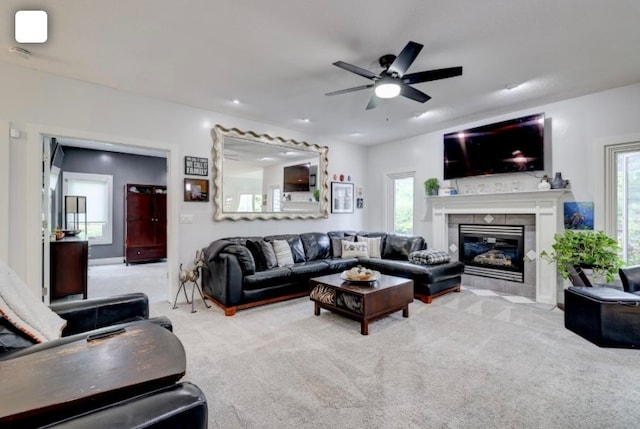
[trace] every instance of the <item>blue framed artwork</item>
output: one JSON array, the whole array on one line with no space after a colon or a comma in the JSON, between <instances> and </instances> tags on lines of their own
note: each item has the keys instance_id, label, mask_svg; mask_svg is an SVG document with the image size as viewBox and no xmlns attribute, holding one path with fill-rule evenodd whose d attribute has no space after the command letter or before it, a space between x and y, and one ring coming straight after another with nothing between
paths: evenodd
<instances>
[{"instance_id":1,"label":"blue framed artwork","mask_svg":"<svg viewBox=\"0 0 640 429\"><path fill-rule=\"evenodd\" d=\"M594 202L564 202L564 225L565 229L576 230L594 230Z\"/></svg>"}]
</instances>

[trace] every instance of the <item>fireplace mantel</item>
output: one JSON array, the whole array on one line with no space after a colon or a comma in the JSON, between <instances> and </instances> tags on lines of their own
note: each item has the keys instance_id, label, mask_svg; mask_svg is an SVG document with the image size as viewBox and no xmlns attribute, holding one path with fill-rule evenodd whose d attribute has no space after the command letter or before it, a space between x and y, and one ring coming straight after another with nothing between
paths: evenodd
<instances>
[{"instance_id":1,"label":"fireplace mantel","mask_svg":"<svg viewBox=\"0 0 640 429\"><path fill-rule=\"evenodd\" d=\"M543 250L552 248L554 234L561 231L563 226L562 209L562 203L570 195L567 189L515 192L509 193L477 194L427 197L427 203L432 215L433 233L433 248L448 249L448 215L453 214L531 214L535 215L536 230L536 253L538 254ZM558 299L557 293L558 277L555 264L539 260L536 264L536 301L547 304L556 304Z\"/></svg>"}]
</instances>

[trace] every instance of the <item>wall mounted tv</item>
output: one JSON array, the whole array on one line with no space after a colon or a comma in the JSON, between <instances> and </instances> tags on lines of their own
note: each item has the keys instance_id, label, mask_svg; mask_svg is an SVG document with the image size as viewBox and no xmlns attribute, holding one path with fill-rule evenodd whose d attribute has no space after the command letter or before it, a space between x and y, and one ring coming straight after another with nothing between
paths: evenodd
<instances>
[{"instance_id":1,"label":"wall mounted tv","mask_svg":"<svg viewBox=\"0 0 640 429\"><path fill-rule=\"evenodd\" d=\"M302 164L289 166L285 166L283 170L284 175L283 192L307 192L310 190L309 186L310 162L305 164Z\"/></svg>"},{"instance_id":2,"label":"wall mounted tv","mask_svg":"<svg viewBox=\"0 0 640 429\"><path fill-rule=\"evenodd\" d=\"M466 177L504 173L523 172L544 170L544 114L537 114L477 127L466 130L444 134L444 180Z\"/></svg>"}]
</instances>

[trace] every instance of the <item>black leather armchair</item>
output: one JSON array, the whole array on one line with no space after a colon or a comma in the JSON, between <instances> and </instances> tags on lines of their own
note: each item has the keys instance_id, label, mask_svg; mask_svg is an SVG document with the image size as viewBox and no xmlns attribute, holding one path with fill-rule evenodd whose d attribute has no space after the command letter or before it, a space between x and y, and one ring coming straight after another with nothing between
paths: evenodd
<instances>
[{"instance_id":1,"label":"black leather armchair","mask_svg":"<svg viewBox=\"0 0 640 429\"><path fill-rule=\"evenodd\" d=\"M51 305L50 308L62 318L66 320L67 324L62 333L62 338L39 345L38 348L47 347L54 347L58 344L66 343L65 338L83 333L89 333L94 330L120 324L149 319L148 297L142 293L132 293L113 297L63 302ZM37 343L0 316L0 360L8 359L25 353L24 349L35 346ZM172 331L171 321L165 317L157 317L149 320Z\"/></svg>"},{"instance_id":2,"label":"black leather armchair","mask_svg":"<svg viewBox=\"0 0 640 429\"><path fill-rule=\"evenodd\" d=\"M98 402L93 406L72 412L36 414L28 417L27 422L44 422L45 427L38 423L38 427L57 428L83 428L90 427L94 429L107 428L172 428L177 427L206 428L208 424L207 402L204 393L196 386L187 382L180 382L174 384L153 388L145 392L137 392L132 396L133 391L125 390L112 394L113 402L105 403ZM142 292L105 298L65 302L53 305L49 307L68 322L60 338L37 344L0 316L0 370L2 362L58 348L75 341L110 332L119 328L127 328L148 320L172 331L172 325L169 319L165 317L149 318L148 297ZM31 427L31 423L17 420L0 424L3 427ZM9 387L0 379L0 397L11 395L11 391L5 391ZM143 355L136 355L135 359L143 359ZM58 359L65 359L65 355L60 355ZM87 385L87 393L92 390Z\"/></svg>"},{"instance_id":3,"label":"black leather armchair","mask_svg":"<svg viewBox=\"0 0 640 429\"><path fill-rule=\"evenodd\" d=\"M640 265L636 265L634 266L624 267L619 269L619 273L622 283L624 291L632 294L640 295Z\"/></svg>"}]
</instances>

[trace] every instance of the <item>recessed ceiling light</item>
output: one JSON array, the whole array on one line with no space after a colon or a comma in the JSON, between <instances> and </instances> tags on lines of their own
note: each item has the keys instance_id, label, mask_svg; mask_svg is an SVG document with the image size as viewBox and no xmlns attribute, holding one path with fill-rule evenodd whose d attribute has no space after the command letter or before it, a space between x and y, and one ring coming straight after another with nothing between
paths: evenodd
<instances>
[{"instance_id":1,"label":"recessed ceiling light","mask_svg":"<svg viewBox=\"0 0 640 429\"><path fill-rule=\"evenodd\" d=\"M309 123L310 121L310 119L308 118L303 118L302 121L306 123Z\"/></svg>"},{"instance_id":2,"label":"recessed ceiling light","mask_svg":"<svg viewBox=\"0 0 640 429\"><path fill-rule=\"evenodd\" d=\"M426 112L419 113L415 115L415 118L418 119L422 119L426 117L430 112L431 111L424 111Z\"/></svg>"},{"instance_id":3,"label":"recessed ceiling light","mask_svg":"<svg viewBox=\"0 0 640 429\"><path fill-rule=\"evenodd\" d=\"M238 99L233 99L232 102L234 104L240 104L240 100Z\"/></svg>"},{"instance_id":4,"label":"recessed ceiling light","mask_svg":"<svg viewBox=\"0 0 640 429\"><path fill-rule=\"evenodd\" d=\"M515 89L521 86L521 83L510 83L504 88L509 91L510 91Z\"/></svg>"},{"instance_id":5,"label":"recessed ceiling light","mask_svg":"<svg viewBox=\"0 0 640 429\"><path fill-rule=\"evenodd\" d=\"M351 133L351 136L354 137L358 137L362 136L362 133L356 132Z\"/></svg>"},{"instance_id":6,"label":"recessed ceiling light","mask_svg":"<svg viewBox=\"0 0 640 429\"><path fill-rule=\"evenodd\" d=\"M211 127L211 122L207 120L205 120L204 122L203 120L202 127L206 129Z\"/></svg>"}]
</instances>

